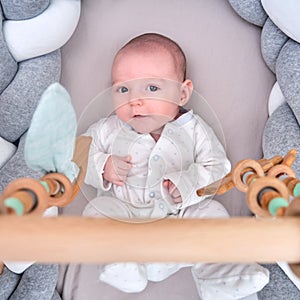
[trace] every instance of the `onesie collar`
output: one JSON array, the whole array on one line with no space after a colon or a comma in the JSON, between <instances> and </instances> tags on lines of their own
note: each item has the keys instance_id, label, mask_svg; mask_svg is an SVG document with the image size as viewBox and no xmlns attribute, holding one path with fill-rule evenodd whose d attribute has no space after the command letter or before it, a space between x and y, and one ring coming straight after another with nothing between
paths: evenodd
<instances>
[{"instance_id":1,"label":"onesie collar","mask_svg":"<svg viewBox=\"0 0 300 300\"><path fill-rule=\"evenodd\" d=\"M175 120L169 123L177 126L182 126L187 123L192 119L193 119L193 111L192 109L188 111L184 109L185 110L182 110L183 113L180 117Z\"/></svg>"}]
</instances>

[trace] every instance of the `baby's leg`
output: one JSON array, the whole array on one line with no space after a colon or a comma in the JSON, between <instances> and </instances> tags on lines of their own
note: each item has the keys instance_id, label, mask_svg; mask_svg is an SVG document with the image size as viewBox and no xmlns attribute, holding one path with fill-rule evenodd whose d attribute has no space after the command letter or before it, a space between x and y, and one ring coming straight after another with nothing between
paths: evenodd
<instances>
[{"instance_id":1,"label":"baby's leg","mask_svg":"<svg viewBox=\"0 0 300 300\"><path fill-rule=\"evenodd\" d=\"M204 300L211 300L220 299L224 300L241 299L256 293L262 289L269 281L269 274L268 270L259 265L254 263L250 264L220 264L198 263L192 267L192 272L199 295Z\"/></svg>"},{"instance_id":2,"label":"baby's leg","mask_svg":"<svg viewBox=\"0 0 300 300\"><path fill-rule=\"evenodd\" d=\"M183 263L165 262L163 263L146 263L145 265L147 273L147 276L148 280L155 282L163 281L178 271L182 268L194 265L190 263ZM169 216L169 218L175 217L176 219L176 216Z\"/></svg>"},{"instance_id":3,"label":"baby's leg","mask_svg":"<svg viewBox=\"0 0 300 300\"><path fill-rule=\"evenodd\" d=\"M156 281L161 281L167 278L182 268L194 265L190 263L150 263L146 265L148 280L158 282ZM211 205L206 204L201 206L200 211L198 203L197 205L191 206L180 212L179 217L190 218L204 218L210 216L212 210ZM212 201L217 203L214 208L213 211L216 217L219 216L228 216L228 214L223 206L219 205L216 201Z\"/></svg>"},{"instance_id":4,"label":"baby's leg","mask_svg":"<svg viewBox=\"0 0 300 300\"><path fill-rule=\"evenodd\" d=\"M263 288L269 281L269 271L256 263L246 264L233 264L229 263L225 264L215 263L197 263L192 268L192 273L201 299L206 300L213 300L220 299L224 300L239 299L246 297L255 293ZM229 216L226 210L219 202L212 200L206 200L204 203L187 208L182 215L183 217L198 218L217 218L221 217L228 218Z\"/></svg>"},{"instance_id":5,"label":"baby's leg","mask_svg":"<svg viewBox=\"0 0 300 300\"><path fill-rule=\"evenodd\" d=\"M146 264L145 264L147 275L147 279L154 282L158 282L164 280L172 275L184 267L191 266L193 265L190 263L148 263Z\"/></svg>"},{"instance_id":6,"label":"baby's leg","mask_svg":"<svg viewBox=\"0 0 300 300\"><path fill-rule=\"evenodd\" d=\"M106 217L114 219L129 219L133 217L132 213L130 210L129 206L124 202L118 199L113 197L104 196L102 197L97 197L93 199L88 203L84 209L83 214L83 216L100 217Z\"/></svg>"},{"instance_id":7,"label":"baby's leg","mask_svg":"<svg viewBox=\"0 0 300 300\"><path fill-rule=\"evenodd\" d=\"M100 274L99 279L104 282L124 292L129 293L135 293L143 291L146 287L148 282L146 272L145 266L140 264L134 263L116 263L114 264L110 264L105 266L103 271Z\"/></svg>"},{"instance_id":8,"label":"baby's leg","mask_svg":"<svg viewBox=\"0 0 300 300\"><path fill-rule=\"evenodd\" d=\"M148 280L147 279L145 268L144 266L136 263L115 263L113 264L109 264L104 266L103 270L101 270L99 277L100 280L124 292L131 293L140 292L146 288ZM131 212L130 207L120 200L113 197L97 197L89 202L85 208L83 212L83 216L102 217L107 217L115 219L122 219L127 218L129 219L133 217L133 213Z\"/></svg>"}]
</instances>

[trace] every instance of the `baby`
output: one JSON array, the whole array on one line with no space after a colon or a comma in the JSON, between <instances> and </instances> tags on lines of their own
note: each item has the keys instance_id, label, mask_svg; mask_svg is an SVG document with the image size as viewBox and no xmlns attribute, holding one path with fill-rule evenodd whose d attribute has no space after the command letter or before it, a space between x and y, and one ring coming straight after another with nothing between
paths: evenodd
<instances>
[{"instance_id":1,"label":"baby","mask_svg":"<svg viewBox=\"0 0 300 300\"><path fill-rule=\"evenodd\" d=\"M122 219L130 219L134 222L167 217L176 218L186 218L229 217L223 206L209 197L197 197L196 190L221 178L229 172L230 166L223 147L210 127L196 114L183 108L190 98L193 90L193 82L186 78L186 61L184 53L176 43L168 38L158 34L149 33L134 38L118 51L112 64L112 93L115 110L115 114L100 120L89 128L86 134L92 137L92 143L90 148L87 173L85 182L97 188L98 196L87 205L83 214L87 216L105 216ZM148 281L162 281L183 267L190 266L201 299L239 299L260 290L268 281L268 271L257 264L157 263L117 263L106 265L100 273L101 280L125 292L139 292L145 289Z\"/></svg>"}]
</instances>

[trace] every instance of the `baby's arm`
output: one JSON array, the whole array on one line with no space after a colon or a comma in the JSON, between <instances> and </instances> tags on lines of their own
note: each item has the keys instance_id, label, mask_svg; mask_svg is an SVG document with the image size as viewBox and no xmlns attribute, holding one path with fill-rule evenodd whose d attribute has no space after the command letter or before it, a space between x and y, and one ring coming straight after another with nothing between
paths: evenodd
<instances>
[{"instance_id":1,"label":"baby's arm","mask_svg":"<svg viewBox=\"0 0 300 300\"><path fill-rule=\"evenodd\" d=\"M199 202L204 198L197 197L196 190L224 177L230 171L230 163L226 156L225 150L211 128L202 121L200 120L196 127L194 138L194 162L181 170L167 174L164 177L163 186L168 193L174 203L177 203L178 208L186 207ZM165 183L166 180L172 183L172 190L169 189L170 184ZM181 202L178 201L179 199L177 194L180 194ZM178 202L173 201L175 198Z\"/></svg>"},{"instance_id":2,"label":"baby's arm","mask_svg":"<svg viewBox=\"0 0 300 300\"><path fill-rule=\"evenodd\" d=\"M95 188L107 191L111 188L111 184L123 185L126 180L129 171L131 167L131 162L130 164L131 157L128 155L123 157L112 155L110 153L110 146L113 141L110 138L112 134L111 131L111 122L107 119L102 119L90 126L85 135L93 137L89 150L87 171L85 179L85 183L94 186Z\"/></svg>"}]
</instances>

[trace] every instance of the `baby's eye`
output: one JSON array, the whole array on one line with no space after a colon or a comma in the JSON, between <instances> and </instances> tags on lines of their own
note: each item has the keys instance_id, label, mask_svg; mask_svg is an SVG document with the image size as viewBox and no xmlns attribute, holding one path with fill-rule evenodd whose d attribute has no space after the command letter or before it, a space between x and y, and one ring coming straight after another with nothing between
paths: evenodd
<instances>
[{"instance_id":1,"label":"baby's eye","mask_svg":"<svg viewBox=\"0 0 300 300\"><path fill-rule=\"evenodd\" d=\"M148 87L147 85L147 90L153 92L157 91L159 88L158 87L153 85L149 85Z\"/></svg>"},{"instance_id":2,"label":"baby's eye","mask_svg":"<svg viewBox=\"0 0 300 300\"><path fill-rule=\"evenodd\" d=\"M116 90L120 93L124 93L128 92L128 88L123 86L117 89L119 90Z\"/></svg>"}]
</instances>

